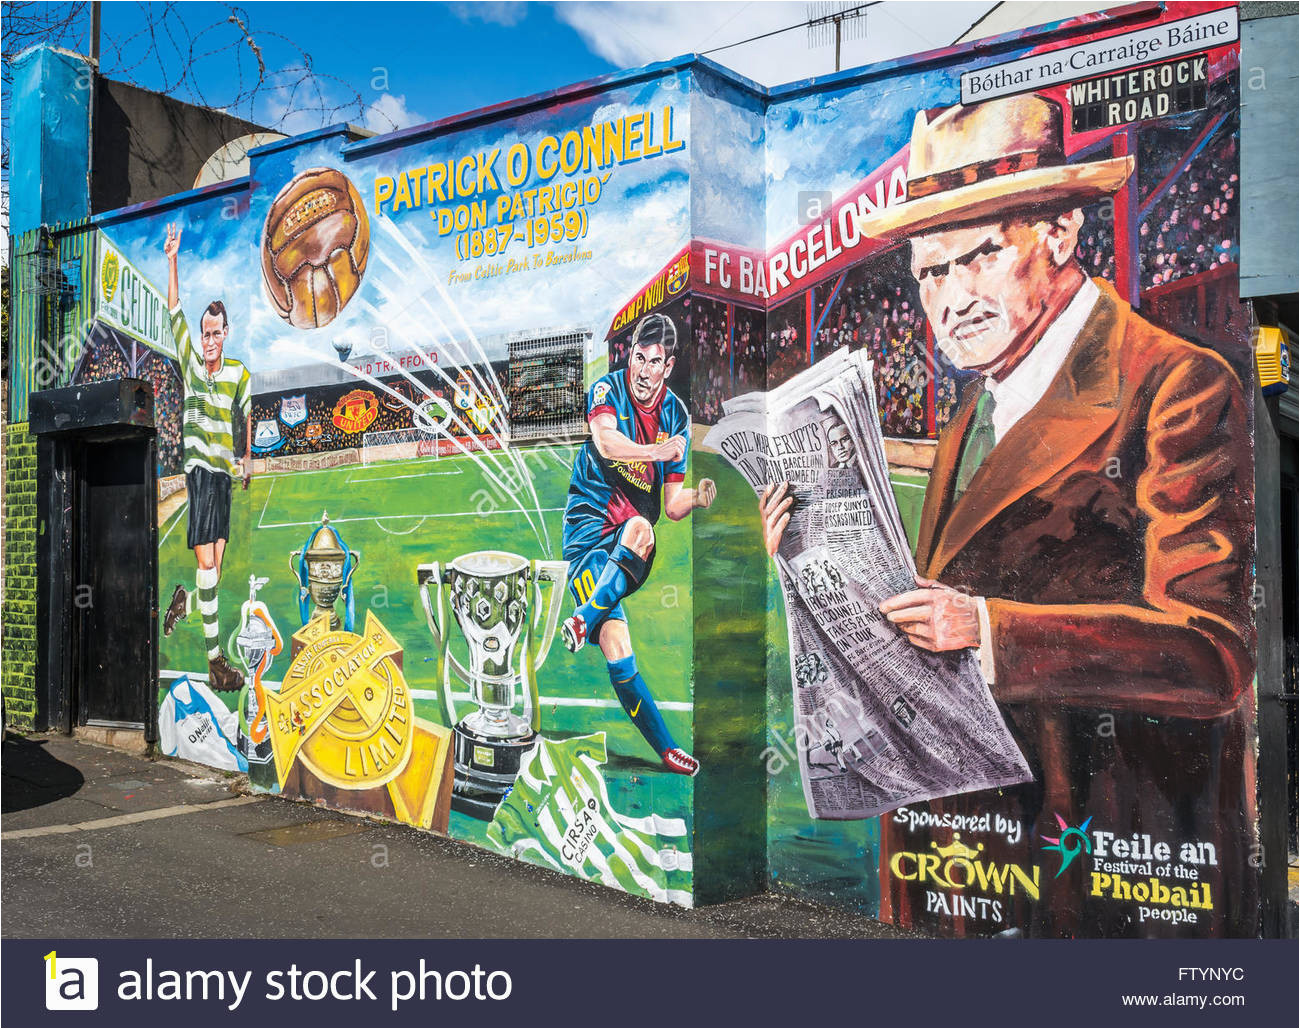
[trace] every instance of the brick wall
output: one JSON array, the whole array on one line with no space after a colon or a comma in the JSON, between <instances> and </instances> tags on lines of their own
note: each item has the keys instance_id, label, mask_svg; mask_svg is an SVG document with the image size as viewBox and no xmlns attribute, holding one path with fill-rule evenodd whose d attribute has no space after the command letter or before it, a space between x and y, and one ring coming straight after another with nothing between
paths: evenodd
<instances>
[{"instance_id":1,"label":"brick wall","mask_svg":"<svg viewBox=\"0 0 1300 1029\"><path fill-rule=\"evenodd\" d=\"M31 728L35 715L36 574L36 443L25 422L5 426L4 444L3 633L1 643L3 661L0 670L0 685L3 691L6 723L18 728Z\"/></svg>"}]
</instances>

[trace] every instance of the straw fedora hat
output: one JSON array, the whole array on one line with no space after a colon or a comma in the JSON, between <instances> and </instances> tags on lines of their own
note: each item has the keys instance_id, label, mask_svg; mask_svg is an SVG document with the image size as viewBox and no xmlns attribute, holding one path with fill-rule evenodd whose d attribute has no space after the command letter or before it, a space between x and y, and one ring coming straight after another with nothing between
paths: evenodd
<instances>
[{"instance_id":1,"label":"straw fedora hat","mask_svg":"<svg viewBox=\"0 0 1300 1029\"><path fill-rule=\"evenodd\" d=\"M1076 164L1066 164L1062 112L1058 104L1031 93L971 105L932 109L917 113L910 144L906 200L860 218L858 224L864 238L896 240L955 225L987 220L1017 210L1066 205L1082 206L1116 192L1131 175L1135 160L1130 156Z\"/></svg>"}]
</instances>

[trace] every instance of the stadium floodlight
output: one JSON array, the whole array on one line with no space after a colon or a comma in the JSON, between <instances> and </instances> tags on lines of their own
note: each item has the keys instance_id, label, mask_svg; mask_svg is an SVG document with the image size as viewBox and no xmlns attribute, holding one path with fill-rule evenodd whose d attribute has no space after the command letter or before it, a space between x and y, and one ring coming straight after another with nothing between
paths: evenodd
<instances>
[{"instance_id":1,"label":"stadium floodlight","mask_svg":"<svg viewBox=\"0 0 1300 1029\"><path fill-rule=\"evenodd\" d=\"M333 339L332 345L336 352L340 363L346 363L352 351L353 347L352 343L345 339Z\"/></svg>"}]
</instances>

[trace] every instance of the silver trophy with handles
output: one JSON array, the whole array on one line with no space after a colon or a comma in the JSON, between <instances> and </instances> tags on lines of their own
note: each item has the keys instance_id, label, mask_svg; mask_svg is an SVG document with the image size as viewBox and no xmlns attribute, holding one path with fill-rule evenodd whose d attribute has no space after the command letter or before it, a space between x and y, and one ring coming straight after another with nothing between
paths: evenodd
<instances>
[{"instance_id":1,"label":"silver trophy with handles","mask_svg":"<svg viewBox=\"0 0 1300 1029\"><path fill-rule=\"evenodd\" d=\"M556 633L569 564L564 561L533 561L504 551L476 551L447 562L418 565L417 583L430 631L438 646L437 680L444 723L454 728L454 760L453 809L488 821L517 778L523 754L533 745L540 728L537 672L546 659ZM474 708L459 718L453 696L453 682L467 686ZM448 607L464 641L467 663L452 652Z\"/></svg>"}]
</instances>

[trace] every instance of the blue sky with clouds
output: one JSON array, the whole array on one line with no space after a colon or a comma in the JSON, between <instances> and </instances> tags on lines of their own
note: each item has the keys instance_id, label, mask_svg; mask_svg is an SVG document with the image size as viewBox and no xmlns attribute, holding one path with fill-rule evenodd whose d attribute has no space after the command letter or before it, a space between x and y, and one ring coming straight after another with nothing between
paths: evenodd
<instances>
[{"instance_id":1,"label":"blue sky with clouds","mask_svg":"<svg viewBox=\"0 0 1300 1029\"><path fill-rule=\"evenodd\" d=\"M817 93L770 105L766 116L767 244L773 246L798 227L798 194L803 191L828 191L836 198L865 178L909 142L916 112L925 108L950 105L960 99L959 67L945 66L901 74L890 83L877 81L869 88L854 86L840 92Z\"/></svg>"},{"instance_id":2,"label":"blue sky with clouds","mask_svg":"<svg viewBox=\"0 0 1300 1029\"><path fill-rule=\"evenodd\" d=\"M834 49L801 27L778 33L807 19L807 5L797 0L762 2L675 0L640 2L524 2L489 0L485 2L303 4L284 2L251 2L238 9L246 16L241 28L230 22L231 6L206 1L176 5L170 21L160 21L160 5L110 4L103 5L104 69L111 76L115 68L144 87L161 88L181 75L180 56L169 38L195 37L195 53L213 53L186 68L185 88L196 85L213 105L234 96L257 77L259 56L267 84L252 115L263 124L302 131L320 102L310 89L293 93L287 86L302 76L286 71L308 53L326 103L340 104L359 96L366 108L356 119L380 130L450 115L689 52L701 52L766 86L833 71ZM845 29L841 67L852 67L950 44L993 4L987 0L879 3Z\"/></svg>"},{"instance_id":3,"label":"blue sky with clouds","mask_svg":"<svg viewBox=\"0 0 1300 1029\"><path fill-rule=\"evenodd\" d=\"M345 119L381 133L697 51L766 86L789 82L834 71L834 49L825 38L812 38L804 26L808 5L800 0L686 0L531 2L516 0L434 3L330 3L251 2L238 7L205 1L180 4L111 3L103 5L101 66L106 75L195 102L222 107L262 125L293 134ZM850 68L950 44L994 6L992 0L877 3L845 30L841 67ZM83 53L88 50L88 14L55 43ZM303 78L304 54L314 77Z\"/></svg>"}]
</instances>

